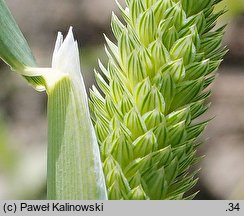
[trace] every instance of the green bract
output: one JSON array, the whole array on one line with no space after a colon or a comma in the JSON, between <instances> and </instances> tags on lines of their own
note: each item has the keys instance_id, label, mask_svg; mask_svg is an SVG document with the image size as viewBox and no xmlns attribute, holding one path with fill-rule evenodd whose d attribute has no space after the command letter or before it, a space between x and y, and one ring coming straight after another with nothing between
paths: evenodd
<instances>
[{"instance_id":1,"label":"green bract","mask_svg":"<svg viewBox=\"0 0 244 216\"><path fill-rule=\"evenodd\" d=\"M188 169L200 159L196 155L196 149L198 145L197 139L207 125L207 121L196 123L195 119L204 113L209 107L204 103L210 94L209 86L215 78L215 72L227 50L221 46L224 30L224 26L218 29L214 28L218 17L225 11L214 13L214 7L220 0L126 0L127 6L125 10L118 4L125 22L120 21L113 13L112 18L112 28L114 35L118 42L115 44L106 37L107 45L106 52L109 58L108 66L104 67L99 61L101 73L95 72L97 83L101 91L94 87L91 91L91 105L94 115L94 122L100 146L107 186L110 199L191 199L195 194L188 196L184 195L196 184L195 174Z\"/></svg>"}]
</instances>

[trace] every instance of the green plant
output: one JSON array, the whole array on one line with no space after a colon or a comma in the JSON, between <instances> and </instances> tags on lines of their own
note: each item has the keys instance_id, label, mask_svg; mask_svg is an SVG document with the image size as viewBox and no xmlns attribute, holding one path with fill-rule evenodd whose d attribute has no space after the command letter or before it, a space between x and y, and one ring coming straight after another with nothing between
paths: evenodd
<instances>
[{"instance_id":1,"label":"green plant","mask_svg":"<svg viewBox=\"0 0 244 216\"><path fill-rule=\"evenodd\" d=\"M0 0L0 57L15 71L16 71L26 78L28 82L38 90L46 90L48 97L48 156L47 179L47 199L106 199L106 192L99 151L95 134L91 121L87 101L87 96L80 70L79 54L77 42L73 39L72 28L63 42L63 36L59 33L53 55L52 68L37 68L34 58L25 39L14 20L4 1Z\"/></svg>"},{"instance_id":2,"label":"green plant","mask_svg":"<svg viewBox=\"0 0 244 216\"><path fill-rule=\"evenodd\" d=\"M113 14L112 19L112 29L119 44L116 45L106 37L108 48L106 52L109 58L107 69L99 62L101 74L95 71L97 82L102 93L94 87L91 91L91 105L97 140L91 123L84 83L80 73L78 46L73 37L71 29L63 42L62 34L58 35L51 68L37 68L33 57L23 36L7 8L3 0L0 0L0 33L0 57L16 71L22 75L38 90L46 90L48 97L48 177L47 182L49 199L106 199L108 190L109 199L192 199L195 194L188 196L184 195L196 184L195 173L190 173L189 168L199 160L196 154L196 149L199 144L196 140L206 126L208 121L195 123L195 119L204 113L209 107L204 103L211 93L207 88L215 78L215 73L227 49L220 47L225 27L214 30L217 18L224 12L214 13L214 6L222 0L126 0L127 6L125 10L118 4L124 19L124 24ZM103 166L103 171L98 147L97 138L99 143ZM103 172L106 180L107 189L106 191Z\"/></svg>"},{"instance_id":3,"label":"green plant","mask_svg":"<svg viewBox=\"0 0 244 216\"><path fill-rule=\"evenodd\" d=\"M224 10L214 14L214 6L221 1L212 0L127 0L125 10L118 4L123 17L124 24L113 13L112 20L112 28L114 35L118 42L115 44L106 37L107 45L106 51L109 58L108 68L99 63L102 74L95 71L97 82L102 94L94 86L91 92L92 107L97 135L99 141L108 191L109 199L192 199L196 194L185 196L187 192L196 184L195 172L191 173L188 169L200 159L196 155L196 149L199 144L197 140L209 121L203 121L196 123L195 119L204 113L209 107L204 103L210 94L209 86L215 78L215 73L227 49L220 47L224 32L224 27L215 29L216 19L224 13Z\"/></svg>"}]
</instances>

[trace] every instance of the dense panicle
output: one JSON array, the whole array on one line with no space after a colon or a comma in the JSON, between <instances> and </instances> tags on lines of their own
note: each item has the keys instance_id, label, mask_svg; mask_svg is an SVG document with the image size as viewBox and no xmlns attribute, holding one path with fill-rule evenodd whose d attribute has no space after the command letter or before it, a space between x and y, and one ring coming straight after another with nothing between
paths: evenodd
<instances>
[{"instance_id":1,"label":"dense panicle","mask_svg":"<svg viewBox=\"0 0 244 216\"><path fill-rule=\"evenodd\" d=\"M196 184L195 173L189 172L189 168L197 162L196 149L198 145L196 139L202 133L208 121L195 123L192 121L203 114L209 107L204 103L210 94L209 86L214 80L216 71L227 49L220 47L225 28L214 29L217 18L225 12L222 11L215 13L214 8L219 1L205 0L126 0L127 7L124 9L118 4L124 20L120 21L116 15L112 14L112 28L114 35L118 42L115 44L106 37L106 52L109 58L108 67L103 66L99 61L100 73L95 72L97 83L101 91L94 87L91 91L91 105L94 115L94 122L100 146L107 187L110 199L192 199L195 194L188 196L184 195Z\"/></svg>"}]
</instances>

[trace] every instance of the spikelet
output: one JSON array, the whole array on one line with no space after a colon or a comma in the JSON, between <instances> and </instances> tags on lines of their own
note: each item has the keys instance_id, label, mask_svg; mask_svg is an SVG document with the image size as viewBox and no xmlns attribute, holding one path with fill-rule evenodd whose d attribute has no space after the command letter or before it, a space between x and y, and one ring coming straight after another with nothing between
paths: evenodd
<instances>
[{"instance_id":1,"label":"spikelet","mask_svg":"<svg viewBox=\"0 0 244 216\"><path fill-rule=\"evenodd\" d=\"M196 149L198 145L197 139L204 129L208 121L201 122L196 124L194 120L205 112L208 108L206 101L210 94L209 86L214 80L216 71L221 62L226 50L221 44L224 32L224 26L216 30L216 21L225 11L214 12L214 6L222 0L126 0L126 10L118 4L124 21L120 21L116 15L112 14L112 28L114 35L118 42L114 43L105 36L107 45L105 49L109 59L107 68L99 61L100 73L95 71L96 78L100 91L93 86L91 93L91 106L94 116L94 123L100 146L109 199L192 199L195 194L189 196L185 195L196 183L195 173L189 172L189 168L200 159L196 156Z\"/></svg>"}]
</instances>

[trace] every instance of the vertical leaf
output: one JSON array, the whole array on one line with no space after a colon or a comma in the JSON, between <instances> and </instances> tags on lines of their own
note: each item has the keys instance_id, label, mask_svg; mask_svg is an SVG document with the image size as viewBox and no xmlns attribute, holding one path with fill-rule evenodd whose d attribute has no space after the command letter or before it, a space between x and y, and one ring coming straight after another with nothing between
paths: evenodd
<instances>
[{"instance_id":1,"label":"vertical leaf","mask_svg":"<svg viewBox=\"0 0 244 216\"><path fill-rule=\"evenodd\" d=\"M79 54L77 44L74 40L71 29L66 39L62 42L62 36L59 35L53 57L52 73L56 73L57 80L48 79L48 122L49 126L48 135L48 174L47 179L48 195L48 199L106 199L106 191L100 156L99 150L94 130L91 121L87 101L87 96L80 70Z\"/></svg>"}]
</instances>

